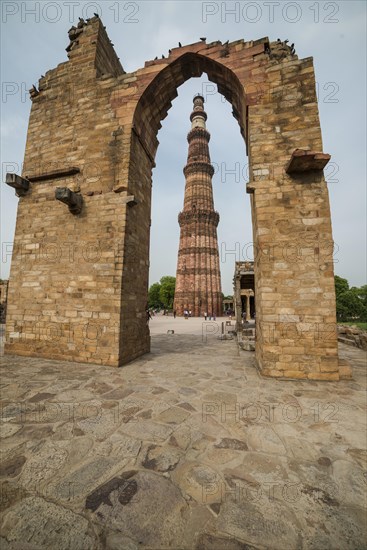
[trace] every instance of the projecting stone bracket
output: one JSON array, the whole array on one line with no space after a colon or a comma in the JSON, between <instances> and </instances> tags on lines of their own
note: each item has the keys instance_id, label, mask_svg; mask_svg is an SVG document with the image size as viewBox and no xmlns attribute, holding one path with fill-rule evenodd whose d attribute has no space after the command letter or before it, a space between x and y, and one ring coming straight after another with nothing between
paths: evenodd
<instances>
[{"instance_id":1,"label":"projecting stone bracket","mask_svg":"<svg viewBox=\"0 0 367 550\"><path fill-rule=\"evenodd\" d=\"M127 205L131 207L137 205L138 203L134 195L130 195L127 193L129 193L128 189L126 185L118 185L112 190L116 193L126 193L126 195L122 198L122 202Z\"/></svg>"},{"instance_id":2,"label":"projecting stone bracket","mask_svg":"<svg viewBox=\"0 0 367 550\"><path fill-rule=\"evenodd\" d=\"M138 204L137 200L136 200L134 195L129 195L125 197L124 197L123 201L126 205L130 207L135 206Z\"/></svg>"},{"instance_id":3,"label":"projecting stone bracket","mask_svg":"<svg viewBox=\"0 0 367 550\"><path fill-rule=\"evenodd\" d=\"M285 170L287 174L294 174L311 171L318 170L323 170L329 161L331 157L331 155L320 152L310 151L300 149L296 149L292 154L291 158L287 164Z\"/></svg>"},{"instance_id":4,"label":"projecting stone bracket","mask_svg":"<svg viewBox=\"0 0 367 550\"><path fill-rule=\"evenodd\" d=\"M66 187L57 187L55 191L55 198L61 202L68 205L70 211L73 215L77 215L81 213L83 203L83 199L81 195L76 193L72 191Z\"/></svg>"},{"instance_id":5,"label":"projecting stone bracket","mask_svg":"<svg viewBox=\"0 0 367 550\"><path fill-rule=\"evenodd\" d=\"M6 176L6 184L15 189L16 195L20 197L24 196L24 195L28 192L30 183L29 180L18 175L13 173L7 173Z\"/></svg>"},{"instance_id":6,"label":"projecting stone bracket","mask_svg":"<svg viewBox=\"0 0 367 550\"><path fill-rule=\"evenodd\" d=\"M246 191L248 194L252 194L258 189L266 189L273 183L272 180L261 180L255 181L253 180L246 183Z\"/></svg>"},{"instance_id":7,"label":"projecting stone bracket","mask_svg":"<svg viewBox=\"0 0 367 550\"><path fill-rule=\"evenodd\" d=\"M251 181L250 181L246 183L246 192L249 194L253 194L255 190L256 186L255 187L255 182Z\"/></svg>"}]
</instances>

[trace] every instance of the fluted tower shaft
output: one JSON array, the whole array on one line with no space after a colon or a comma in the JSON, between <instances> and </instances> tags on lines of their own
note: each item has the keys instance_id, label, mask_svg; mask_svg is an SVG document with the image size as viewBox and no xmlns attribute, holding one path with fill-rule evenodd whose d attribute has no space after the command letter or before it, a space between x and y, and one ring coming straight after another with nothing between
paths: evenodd
<instances>
[{"instance_id":1,"label":"fluted tower shaft","mask_svg":"<svg viewBox=\"0 0 367 550\"><path fill-rule=\"evenodd\" d=\"M184 203L183 211L179 214L178 219L180 227L180 239L176 278L176 288L174 306L178 315L183 315L185 309L191 311L193 316L201 316L205 313L218 315L222 314L222 296L217 231L219 220L219 215L214 209L212 178L214 171L210 161L209 146L210 135L206 128L207 115L203 108L204 100L203 96L197 95L194 99L194 107L190 116L191 124L191 129L187 137L189 145L187 163L183 170L186 179Z\"/></svg>"}]
</instances>

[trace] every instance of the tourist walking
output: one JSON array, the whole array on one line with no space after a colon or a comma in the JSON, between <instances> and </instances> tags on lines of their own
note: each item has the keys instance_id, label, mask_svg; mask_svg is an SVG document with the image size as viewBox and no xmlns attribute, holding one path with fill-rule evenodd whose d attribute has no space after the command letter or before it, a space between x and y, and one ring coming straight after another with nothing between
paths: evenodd
<instances>
[{"instance_id":1,"label":"tourist walking","mask_svg":"<svg viewBox=\"0 0 367 550\"><path fill-rule=\"evenodd\" d=\"M208 314L207 312L204 312L204 316L205 322L207 320Z\"/></svg>"}]
</instances>

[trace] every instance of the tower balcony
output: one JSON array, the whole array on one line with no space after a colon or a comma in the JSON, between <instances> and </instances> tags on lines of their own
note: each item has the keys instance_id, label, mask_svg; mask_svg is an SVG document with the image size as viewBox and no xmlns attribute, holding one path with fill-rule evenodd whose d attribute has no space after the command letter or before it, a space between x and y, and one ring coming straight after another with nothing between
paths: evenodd
<instances>
[{"instance_id":1,"label":"tower balcony","mask_svg":"<svg viewBox=\"0 0 367 550\"><path fill-rule=\"evenodd\" d=\"M183 168L183 172L186 178L189 174L196 173L205 173L209 175L211 177L213 177L214 173L214 168L210 163L206 162L196 161L192 161L194 162L190 162Z\"/></svg>"},{"instance_id":2,"label":"tower balcony","mask_svg":"<svg viewBox=\"0 0 367 550\"><path fill-rule=\"evenodd\" d=\"M191 123L192 121L195 117L202 117L206 122L207 118L207 114L205 111L201 110L193 110L191 114L190 115L190 119ZM204 127L203 129L205 129Z\"/></svg>"},{"instance_id":3,"label":"tower balcony","mask_svg":"<svg viewBox=\"0 0 367 550\"><path fill-rule=\"evenodd\" d=\"M199 127L195 127L190 130L187 135L187 140L189 143L195 138L200 138L205 139L208 143L210 140L210 133L207 129Z\"/></svg>"}]
</instances>

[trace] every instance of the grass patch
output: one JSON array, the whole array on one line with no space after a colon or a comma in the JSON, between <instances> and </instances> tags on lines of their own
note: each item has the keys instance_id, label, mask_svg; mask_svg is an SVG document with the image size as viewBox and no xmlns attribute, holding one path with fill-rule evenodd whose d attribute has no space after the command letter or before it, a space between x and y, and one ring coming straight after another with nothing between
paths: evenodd
<instances>
[{"instance_id":1,"label":"grass patch","mask_svg":"<svg viewBox=\"0 0 367 550\"><path fill-rule=\"evenodd\" d=\"M341 322L337 323L340 325L351 326L355 326L363 330L366 330L367 332L367 322Z\"/></svg>"}]
</instances>

